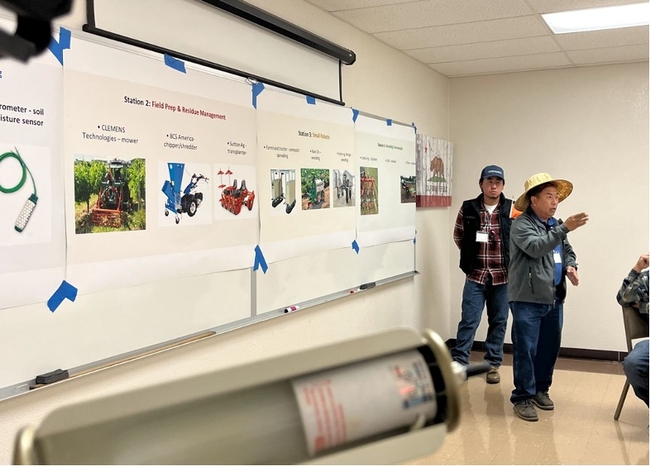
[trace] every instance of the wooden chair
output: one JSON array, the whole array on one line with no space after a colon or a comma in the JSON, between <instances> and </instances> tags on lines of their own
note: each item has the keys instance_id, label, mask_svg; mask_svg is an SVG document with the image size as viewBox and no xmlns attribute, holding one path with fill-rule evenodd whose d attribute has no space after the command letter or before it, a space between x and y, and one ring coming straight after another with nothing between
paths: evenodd
<instances>
[{"instance_id":1,"label":"wooden chair","mask_svg":"<svg viewBox=\"0 0 650 466\"><path fill-rule=\"evenodd\" d=\"M623 318L628 354L631 352L635 344L641 339L647 338L649 334L648 323L639 313L638 310L630 306L622 306ZM614 416L614 420L618 420L624 403L630 386L629 382L626 379Z\"/></svg>"}]
</instances>

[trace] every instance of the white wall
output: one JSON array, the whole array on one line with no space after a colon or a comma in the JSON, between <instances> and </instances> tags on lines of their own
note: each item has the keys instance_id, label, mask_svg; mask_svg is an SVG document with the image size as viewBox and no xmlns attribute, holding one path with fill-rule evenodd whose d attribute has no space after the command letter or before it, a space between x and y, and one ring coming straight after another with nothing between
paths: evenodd
<instances>
[{"instance_id":1,"label":"white wall","mask_svg":"<svg viewBox=\"0 0 650 466\"><path fill-rule=\"evenodd\" d=\"M415 278L380 287L368 292L209 339L188 346L56 385L0 402L0 463L10 463L16 431L27 423L35 425L57 406L158 383L375 332L401 325L417 326L426 325L438 331L444 339L449 338L449 247L446 238L449 233L448 208L417 210L417 266L422 274ZM272 13L354 51L357 55L357 63L343 70L343 96L346 104L363 111L407 123L415 122L421 133L448 139L448 80L433 71L300 0L250 1ZM73 29L80 29L85 22L85 1L76 0L73 13L59 23ZM149 17L144 27L156 27L155 20Z\"/></svg>"},{"instance_id":2,"label":"white wall","mask_svg":"<svg viewBox=\"0 0 650 466\"><path fill-rule=\"evenodd\" d=\"M558 208L558 217L564 217L584 210L591 216L587 225L569 234L569 239L577 254L581 284L576 288L570 286L566 303L562 347L626 351L620 308L614 299L618 288L640 254L648 251L648 192L648 62L643 63L450 79L450 138L455 143L454 196L450 222L454 218L464 198L479 195L478 180L482 166L494 163L503 167L506 175L505 195L515 198L522 193L524 180L534 173L545 172L574 182L574 193ZM454 248L450 265L451 281L452 335L460 316L460 303L464 276L457 266L458 255L452 240L448 235L449 248ZM484 341L487 325L483 322L476 339Z\"/></svg>"}]
</instances>

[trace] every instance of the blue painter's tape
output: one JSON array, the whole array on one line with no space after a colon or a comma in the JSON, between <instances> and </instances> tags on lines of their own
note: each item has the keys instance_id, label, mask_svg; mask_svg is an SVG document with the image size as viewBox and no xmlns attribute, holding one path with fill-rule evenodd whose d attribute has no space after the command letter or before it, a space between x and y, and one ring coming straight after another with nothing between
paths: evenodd
<instances>
[{"instance_id":1,"label":"blue painter's tape","mask_svg":"<svg viewBox=\"0 0 650 466\"><path fill-rule=\"evenodd\" d=\"M358 243L357 244L356 240L353 240L352 244L352 248L358 255L360 249Z\"/></svg>"},{"instance_id":2,"label":"blue painter's tape","mask_svg":"<svg viewBox=\"0 0 650 466\"><path fill-rule=\"evenodd\" d=\"M61 65L63 65L63 49L70 49L71 35L70 30L61 27L59 31L59 40L52 38L49 44L48 43L48 48L53 55L57 58Z\"/></svg>"},{"instance_id":3,"label":"blue painter's tape","mask_svg":"<svg viewBox=\"0 0 650 466\"><path fill-rule=\"evenodd\" d=\"M353 108L351 109L353 114L352 118L353 122L357 123L356 122L356 121L359 115L359 110Z\"/></svg>"},{"instance_id":4,"label":"blue painter's tape","mask_svg":"<svg viewBox=\"0 0 650 466\"><path fill-rule=\"evenodd\" d=\"M253 268L254 271L257 271L260 266L265 274L268 270L268 266L262 252L258 244L255 248L255 260Z\"/></svg>"},{"instance_id":5,"label":"blue painter's tape","mask_svg":"<svg viewBox=\"0 0 650 466\"><path fill-rule=\"evenodd\" d=\"M306 96L306 98L307 104L314 105L316 104L316 99L314 97L310 96Z\"/></svg>"},{"instance_id":6,"label":"blue painter's tape","mask_svg":"<svg viewBox=\"0 0 650 466\"><path fill-rule=\"evenodd\" d=\"M166 54L164 54L164 63L171 68L183 73L186 73L185 65L184 61L175 58L170 55Z\"/></svg>"},{"instance_id":7,"label":"blue painter's tape","mask_svg":"<svg viewBox=\"0 0 650 466\"><path fill-rule=\"evenodd\" d=\"M70 49L71 37L71 31L62 27L61 26L59 33L59 42L60 46L64 49Z\"/></svg>"},{"instance_id":8,"label":"blue painter's tape","mask_svg":"<svg viewBox=\"0 0 650 466\"><path fill-rule=\"evenodd\" d=\"M392 119L387 119L386 122L387 126L392 126Z\"/></svg>"},{"instance_id":9,"label":"blue painter's tape","mask_svg":"<svg viewBox=\"0 0 650 466\"><path fill-rule=\"evenodd\" d=\"M264 89L264 84L259 82L252 85L252 104L255 109L257 109L257 98L261 93Z\"/></svg>"},{"instance_id":10,"label":"blue painter's tape","mask_svg":"<svg viewBox=\"0 0 650 466\"><path fill-rule=\"evenodd\" d=\"M63 65L63 50L60 46L58 42L53 38L52 38L48 46L48 48L53 55L57 58L61 65Z\"/></svg>"},{"instance_id":11,"label":"blue painter's tape","mask_svg":"<svg viewBox=\"0 0 650 466\"><path fill-rule=\"evenodd\" d=\"M47 302L47 305L51 312L54 312L66 298L73 302L76 300L78 289L64 280L63 280L61 284L51 297Z\"/></svg>"}]
</instances>

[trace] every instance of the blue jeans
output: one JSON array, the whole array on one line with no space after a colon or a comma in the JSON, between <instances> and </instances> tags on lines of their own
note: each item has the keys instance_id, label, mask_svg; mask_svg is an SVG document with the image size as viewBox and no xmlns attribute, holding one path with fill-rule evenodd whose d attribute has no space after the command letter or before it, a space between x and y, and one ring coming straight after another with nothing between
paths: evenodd
<instances>
[{"instance_id":1,"label":"blue jeans","mask_svg":"<svg viewBox=\"0 0 650 466\"><path fill-rule=\"evenodd\" d=\"M633 349L623 361L623 366L626 376L636 395L648 405L649 401L649 381L648 377L649 361L649 342L646 340L636 344Z\"/></svg>"},{"instance_id":2,"label":"blue jeans","mask_svg":"<svg viewBox=\"0 0 650 466\"><path fill-rule=\"evenodd\" d=\"M563 304L557 300L554 304L544 304L510 301L513 318L512 335L514 389L511 395L510 400L513 404L533 397L538 392L547 392L551 385L554 367L559 353L563 320Z\"/></svg>"},{"instance_id":3,"label":"blue jeans","mask_svg":"<svg viewBox=\"0 0 650 466\"><path fill-rule=\"evenodd\" d=\"M466 279L463 291L461 320L458 325L456 340L456 345L451 351L453 360L465 365L469 363L469 358L476 331L480 323L484 307L487 303L488 329L485 342L486 350L485 360L494 366L500 366L503 358L503 346L507 323L508 314L507 285L492 285L490 277L485 286Z\"/></svg>"}]
</instances>

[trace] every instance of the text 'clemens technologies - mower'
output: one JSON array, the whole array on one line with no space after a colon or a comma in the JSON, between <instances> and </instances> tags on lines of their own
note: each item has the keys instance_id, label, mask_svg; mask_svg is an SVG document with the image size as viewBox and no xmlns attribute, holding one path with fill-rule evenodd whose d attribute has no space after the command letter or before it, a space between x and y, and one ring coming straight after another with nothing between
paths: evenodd
<instances>
[{"instance_id":1,"label":"text 'clemens technologies - mower'","mask_svg":"<svg viewBox=\"0 0 650 466\"><path fill-rule=\"evenodd\" d=\"M181 189L184 170L184 163L168 163L170 179L165 181L162 188L162 192L167 196L164 213L167 217L170 211L175 214L175 221L177 225L180 221L180 214L185 213L192 218L195 214L203 199L203 193L195 191L199 182L202 180L207 183L209 179L201 174L197 175L193 174L190 181L181 194Z\"/></svg>"}]
</instances>

